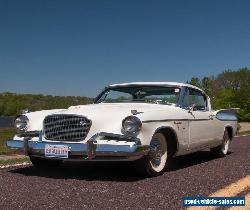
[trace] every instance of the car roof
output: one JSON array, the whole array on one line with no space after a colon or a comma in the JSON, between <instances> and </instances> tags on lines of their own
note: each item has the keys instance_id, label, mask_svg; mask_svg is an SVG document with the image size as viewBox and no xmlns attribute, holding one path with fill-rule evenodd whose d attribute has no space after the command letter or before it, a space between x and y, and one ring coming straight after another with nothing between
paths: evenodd
<instances>
[{"instance_id":1,"label":"car roof","mask_svg":"<svg viewBox=\"0 0 250 210\"><path fill-rule=\"evenodd\" d=\"M132 82L128 83L122 83L109 85L108 87L113 87L130 86L171 86L184 87L188 87L199 90L204 93L205 92L201 89L195 86L189 84L176 82Z\"/></svg>"}]
</instances>

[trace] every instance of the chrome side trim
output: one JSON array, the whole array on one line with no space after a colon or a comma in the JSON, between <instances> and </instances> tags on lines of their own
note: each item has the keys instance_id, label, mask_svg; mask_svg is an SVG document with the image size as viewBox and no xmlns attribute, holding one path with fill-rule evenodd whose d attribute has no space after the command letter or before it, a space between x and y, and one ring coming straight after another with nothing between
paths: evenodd
<instances>
[{"instance_id":1,"label":"chrome side trim","mask_svg":"<svg viewBox=\"0 0 250 210\"><path fill-rule=\"evenodd\" d=\"M208 121L213 119L209 118L205 118L203 119L169 119L155 120L150 120L142 121L142 123L146 123L161 122L165 122L180 121Z\"/></svg>"}]
</instances>

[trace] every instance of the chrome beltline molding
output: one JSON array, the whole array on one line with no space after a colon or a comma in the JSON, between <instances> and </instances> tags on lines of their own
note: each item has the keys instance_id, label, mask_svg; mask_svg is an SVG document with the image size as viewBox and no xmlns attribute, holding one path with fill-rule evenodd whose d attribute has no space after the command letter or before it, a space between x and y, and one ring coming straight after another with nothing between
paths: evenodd
<instances>
[{"instance_id":1,"label":"chrome beltline molding","mask_svg":"<svg viewBox=\"0 0 250 210\"><path fill-rule=\"evenodd\" d=\"M214 120L212 119L163 119L161 120L150 120L142 121L142 123L146 123L161 122L165 122L180 121L203 121Z\"/></svg>"}]
</instances>

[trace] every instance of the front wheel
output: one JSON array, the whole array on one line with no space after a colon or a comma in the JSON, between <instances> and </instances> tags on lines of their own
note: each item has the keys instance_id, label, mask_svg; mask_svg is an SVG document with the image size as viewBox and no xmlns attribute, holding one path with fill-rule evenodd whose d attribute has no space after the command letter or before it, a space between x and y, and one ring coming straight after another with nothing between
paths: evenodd
<instances>
[{"instance_id":1,"label":"front wheel","mask_svg":"<svg viewBox=\"0 0 250 210\"><path fill-rule=\"evenodd\" d=\"M228 133L228 132L229 131L225 130L222 144L214 148L211 148L211 152L218 157L225 157L227 155L229 148L230 139Z\"/></svg>"},{"instance_id":2,"label":"front wheel","mask_svg":"<svg viewBox=\"0 0 250 210\"><path fill-rule=\"evenodd\" d=\"M161 133L157 133L153 135L153 136L150 143L150 150L148 155L139 160L135 162L135 166L137 171L142 174L150 177L157 176L163 174L166 168L167 164L167 144L165 136Z\"/></svg>"},{"instance_id":3,"label":"front wheel","mask_svg":"<svg viewBox=\"0 0 250 210\"><path fill-rule=\"evenodd\" d=\"M54 160L42 158L38 157L30 156L30 160L34 166L34 167L39 168L54 168L60 166L62 164L62 160Z\"/></svg>"}]
</instances>

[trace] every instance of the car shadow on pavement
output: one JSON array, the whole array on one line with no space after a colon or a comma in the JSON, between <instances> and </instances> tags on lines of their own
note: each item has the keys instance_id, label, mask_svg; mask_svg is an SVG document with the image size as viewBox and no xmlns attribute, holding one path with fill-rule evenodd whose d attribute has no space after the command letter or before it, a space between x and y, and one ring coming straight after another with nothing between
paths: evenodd
<instances>
[{"instance_id":1,"label":"car shadow on pavement","mask_svg":"<svg viewBox=\"0 0 250 210\"><path fill-rule=\"evenodd\" d=\"M216 159L220 159L212 154L210 151L200 151L190 154L176 157L170 160L169 163L167 170L170 171L174 171L182 169L196 165L203 163L205 163ZM232 154L234 152L229 151L227 155L228 156Z\"/></svg>"},{"instance_id":2,"label":"car shadow on pavement","mask_svg":"<svg viewBox=\"0 0 250 210\"><path fill-rule=\"evenodd\" d=\"M50 178L57 179L73 179L91 181L95 180L108 181L131 182L141 180L145 178L136 173L133 164L124 162L112 162L114 163L106 162L94 162L90 163L84 162L65 162L62 166L54 168L48 168L40 169L35 167L31 165L29 166L11 170L8 172L20 174L27 176L33 176Z\"/></svg>"},{"instance_id":3,"label":"car shadow on pavement","mask_svg":"<svg viewBox=\"0 0 250 210\"><path fill-rule=\"evenodd\" d=\"M57 179L73 179L90 181L95 180L108 181L129 182L138 181L146 178L137 173L132 163L120 162L107 163L105 162L91 162L93 163L85 162L66 162L61 167L53 168L39 169L33 166L28 166L20 168L8 170L11 173L21 174L27 176L33 176L50 178ZM169 163L167 171L175 171L190 167L216 159L209 151L202 151L191 154L183 156L173 158ZM229 152L229 156L230 154L233 152Z\"/></svg>"}]
</instances>

